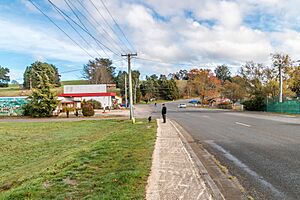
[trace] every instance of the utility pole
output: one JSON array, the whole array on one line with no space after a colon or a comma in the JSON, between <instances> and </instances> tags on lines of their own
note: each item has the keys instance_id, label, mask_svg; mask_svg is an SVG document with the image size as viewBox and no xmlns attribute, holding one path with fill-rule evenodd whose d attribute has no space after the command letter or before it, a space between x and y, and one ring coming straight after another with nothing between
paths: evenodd
<instances>
[{"instance_id":1,"label":"utility pole","mask_svg":"<svg viewBox=\"0 0 300 200\"><path fill-rule=\"evenodd\" d=\"M125 87L124 85L125 91L125 108L127 108L128 103L127 90L127 74L125 74Z\"/></svg>"},{"instance_id":2,"label":"utility pole","mask_svg":"<svg viewBox=\"0 0 300 200\"><path fill-rule=\"evenodd\" d=\"M131 61L131 57L133 56L137 56L136 52L135 54L125 54L123 55L122 53L122 56L126 56L128 60L128 73L129 81L128 79L129 83L129 95L130 111L130 120L132 120L134 124L134 122L135 122L133 110L133 97L132 82L132 78Z\"/></svg>"},{"instance_id":3,"label":"utility pole","mask_svg":"<svg viewBox=\"0 0 300 200\"><path fill-rule=\"evenodd\" d=\"M282 73L282 63L280 63L279 66L279 77L280 81L279 79L280 83L280 88L279 101L280 103L283 102L283 84L282 80L283 82L282 78L283 80Z\"/></svg>"}]
</instances>

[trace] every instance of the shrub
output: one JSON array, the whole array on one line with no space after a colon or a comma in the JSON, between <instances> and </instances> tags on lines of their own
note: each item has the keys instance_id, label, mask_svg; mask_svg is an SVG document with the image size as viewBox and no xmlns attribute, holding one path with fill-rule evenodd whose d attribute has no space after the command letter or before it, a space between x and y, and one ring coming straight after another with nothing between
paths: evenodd
<instances>
[{"instance_id":1,"label":"shrub","mask_svg":"<svg viewBox=\"0 0 300 200\"><path fill-rule=\"evenodd\" d=\"M218 107L216 108L223 109L232 109L232 104L229 102L222 102L216 106Z\"/></svg>"},{"instance_id":2,"label":"shrub","mask_svg":"<svg viewBox=\"0 0 300 200\"><path fill-rule=\"evenodd\" d=\"M93 106L94 109L101 109L102 106L100 102L92 99L86 102L89 103Z\"/></svg>"},{"instance_id":3,"label":"shrub","mask_svg":"<svg viewBox=\"0 0 300 200\"><path fill-rule=\"evenodd\" d=\"M90 116L94 116L95 112L94 114L94 109L92 104L88 102L84 102L82 105L82 112L83 116L87 116L86 117Z\"/></svg>"},{"instance_id":4,"label":"shrub","mask_svg":"<svg viewBox=\"0 0 300 200\"><path fill-rule=\"evenodd\" d=\"M75 109L76 108L65 106L63 108L63 112L66 112L67 118L69 118L69 113L74 111Z\"/></svg>"},{"instance_id":5,"label":"shrub","mask_svg":"<svg viewBox=\"0 0 300 200\"><path fill-rule=\"evenodd\" d=\"M259 96L249 100L243 102L242 104L243 104L245 109L251 111L264 111L266 106L265 101L266 100L262 97Z\"/></svg>"}]
</instances>

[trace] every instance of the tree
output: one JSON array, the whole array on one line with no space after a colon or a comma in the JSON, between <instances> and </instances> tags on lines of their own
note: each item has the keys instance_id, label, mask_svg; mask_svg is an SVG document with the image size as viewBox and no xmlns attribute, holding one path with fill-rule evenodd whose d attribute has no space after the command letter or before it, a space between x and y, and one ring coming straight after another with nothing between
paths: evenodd
<instances>
[{"instance_id":1,"label":"tree","mask_svg":"<svg viewBox=\"0 0 300 200\"><path fill-rule=\"evenodd\" d=\"M195 94L200 96L200 99L202 100L202 104L206 99L217 97L219 94L220 84L221 84L219 79L208 69L192 69L189 73L189 77L188 86L189 88L193 88Z\"/></svg>"},{"instance_id":2,"label":"tree","mask_svg":"<svg viewBox=\"0 0 300 200\"><path fill-rule=\"evenodd\" d=\"M146 80L142 81L140 86L142 95L144 99L144 100L148 101L153 98L158 98L159 96L159 88L160 88L157 75L154 74L150 76L146 76Z\"/></svg>"},{"instance_id":3,"label":"tree","mask_svg":"<svg viewBox=\"0 0 300 200\"><path fill-rule=\"evenodd\" d=\"M139 81L140 76L140 72L137 70L133 70L132 72L132 76L133 92L133 102L136 103L140 101L140 95L141 97L140 92L141 94L140 89L140 79Z\"/></svg>"},{"instance_id":4,"label":"tree","mask_svg":"<svg viewBox=\"0 0 300 200\"><path fill-rule=\"evenodd\" d=\"M52 116L52 112L56 108L58 103L56 95L52 92L51 91L51 86L52 86L50 77L48 76L48 72L46 71L42 71L39 73L37 73L36 86L36 87L33 91L31 96L27 99L29 99L28 103L24 107L24 115L30 116L33 117L48 117Z\"/></svg>"},{"instance_id":5,"label":"tree","mask_svg":"<svg viewBox=\"0 0 300 200\"><path fill-rule=\"evenodd\" d=\"M188 80L188 71L186 70L179 70L178 72L174 73L170 73L168 76L169 79L180 80Z\"/></svg>"},{"instance_id":6,"label":"tree","mask_svg":"<svg viewBox=\"0 0 300 200\"><path fill-rule=\"evenodd\" d=\"M135 103L139 102L141 97L140 82L140 73L138 70L134 70L132 71L132 75L133 93L133 97L134 103ZM116 80L116 84L118 88L120 88L121 97L125 95L125 89L127 89L128 91L128 76L127 72L123 71L119 71L118 74L115 79ZM125 77L127 77L127 87L125 88Z\"/></svg>"},{"instance_id":7,"label":"tree","mask_svg":"<svg viewBox=\"0 0 300 200\"><path fill-rule=\"evenodd\" d=\"M8 75L10 71L9 69L4 67L0 66L0 87L8 87L8 84L10 80L10 77Z\"/></svg>"},{"instance_id":8,"label":"tree","mask_svg":"<svg viewBox=\"0 0 300 200\"><path fill-rule=\"evenodd\" d=\"M58 72L58 68L55 66L51 64L45 63L47 62L41 63L43 62L36 61L36 62L27 67L24 73L24 82L23 84L24 88L28 89L32 87L33 88L37 88L38 83L40 80L40 76L45 73L49 79L49 84L51 84L55 86L60 86L60 76Z\"/></svg>"},{"instance_id":9,"label":"tree","mask_svg":"<svg viewBox=\"0 0 300 200\"><path fill-rule=\"evenodd\" d=\"M226 80L230 80L231 78L231 73L228 67L229 66L223 65L219 66L218 65L214 71L216 75L217 78L221 81L222 85L224 84Z\"/></svg>"},{"instance_id":10,"label":"tree","mask_svg":"<svg viewBox=\"0 0 300 200\"><path fill-rule=\"evenodd\" d=\"M105 84L112 83L116 80L114 80L115 72L115 67L112 66L112 61L108 59L100 58L96 58L95 60L91 60L87 63L89 64L84 65L83 72L83 77L87 79L88 79L91 84Z\"/></svg>"},{"instance_id":11,"label":"tree","mask_svg":"<svg viewBox=\"0 0 300 200\"><path fill-rule=\"evenodd\" d=\"M290 76L289 82L289 86L292 91L296 93L297 97L300 97L300 66L297 67L293 70L291 71Z\"/></svg>"},{"instance_id":12,"label":"tree","mask_svg":"<svg viewBox=\"0 0 300 200\"><path fill-rule=\"evenodd\" d=\"M246 91L249 95L249 97L254 96L260 95L261 96L265 96L264 91L264 85L268 80L268 78L267 74L271 72L269 70L265 70L268 68L267 67L260 63L255 63L252 61L248 62L246 62L246 64L241 67L240 72L241 77L243 78L246 84L245 86Z\"/></svg>"},{"instance_id":13,"label":"tree","mask_svg":"<svg viewBox=\"0 0 300 200\"><path fill-rule=\"evenodd\" d=\"M19 82L17 80L13 80L12 79L11 84L15 85L19 85Z\"/></svg>"},{"instance_id":14,"label":"tree","mask_svg":"<svg viewBox=\"0 0 300 200\"><path fill-rule=\"evenodd\" d=\"M178 88L174 79L168 80L167 81L167 77L165 75L161 75L159 81L160 88L159 89L160 98L164 99L165 100L174 100L179 98L179 92Z\"/></svg>"},{"instance_id":15,"label":"tree","mask_svg":"<svg viewBox=\"0 0 300 200\"><path fill-rule=\"evenodd\" d=\"M245 90L243 87L243 83L242 85L240 77L236 76L231 79L231 81L226 80L223 86L222 92L224 97L228 98L234 103L241 100L245 97L246 93L245 94Z\"/></svg>"},{"instance_id":16,"label":"tree","mask_svg":"<svg viewBox=\"0 0 300 200\"><path fill-rule=\"evenodd\" d=\"M125 89L128 87L125 87L125 77L129 77L128 76L127 72L123 71L119 71L118 74L115 79L116 81L116 85L119 89L120 88L121 97L122 96L126 95L125 94ZM128 80L127 81L128 83Z\"/></svg>"}]
</instances>

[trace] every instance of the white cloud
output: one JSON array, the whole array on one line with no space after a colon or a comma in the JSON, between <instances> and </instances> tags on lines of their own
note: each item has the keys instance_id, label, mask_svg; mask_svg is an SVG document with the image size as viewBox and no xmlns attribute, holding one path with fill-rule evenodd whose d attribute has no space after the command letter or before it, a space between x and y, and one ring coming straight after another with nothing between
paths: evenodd
<instances>
[{"instance_id":1,"label":"white cloud","mask_svg":"<svg viewBox=\"0 0 300 200\"><path fill-rule=\"evenodd\" d=\"M52 29L48 29L44 27L40 29L31 27L32 26L28 25L12 22L8 20L0 18L0 30L10 30L8 31L0 31L0 48L4 50L9 51L23 53L27 53L31 54L38 59L42 58L63 60L67 61L80 62L86 61L90 58L84 51L74 44L65 36L61 33L52 32ZM92 54L94 53L91 50L88 51Z\"/></svg>"},{"instance_id":2,"label":"white cloud","mask_svg":"<svg viewBox=\"0 0 300 200\"><path fill-rule=\"evenodd\" d=\"M246 0L242 1L238 0L227 1L223 0L147 0L143 2L135 0L126 1L116 0L106 1L109 9L121 26L129 39L134 45L141 57L167 62L189 63L208 66L225 63L237 66L249 60L253 60L257 62L269 62L271 53L277 51L289 53L292 57L300 58L300 33L296 29L300 21L298 14L299 0ZM86 62L89 58L84 52L60 33L46 29L37 29L33 26L22 24L7 20L0 20L0 30L11 30L10 33L0 32L0 47L6 50L17 51L26 51L38 58L47 58L71 61ZM137 67L142 71L149 73L168 73L175 69L174 65L147 63L137 62ZM92 6L89 0L82 1L91 13L116 40L118 39L105 23L102 18ZM112 25L112 21L99 1L93 0L105 19ZM57 5L67 11L69 11L63 0L53 0ZM246 24L245 19L250 16L254 24ZM98 25L100 35L105 35ZM271 24L269 17L275 18Z\"/></svg>"}]
</instances>

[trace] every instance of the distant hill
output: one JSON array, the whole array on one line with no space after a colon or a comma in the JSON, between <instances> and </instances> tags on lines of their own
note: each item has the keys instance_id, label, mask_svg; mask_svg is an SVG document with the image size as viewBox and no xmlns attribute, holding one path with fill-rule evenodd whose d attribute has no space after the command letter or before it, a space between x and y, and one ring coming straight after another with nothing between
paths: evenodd
<instances>
[{"instance_id":1,"label":"distant hill","mask_svg":"<svg viewBox=\"0 0 300 200\"><path fill-rule=\"evenodd\" d=\"M62 86L67 85L84 85L89 84L89 81L87 80L69 80L67 81L61 81L61 84Z\"/></svg>"},{"instance_id":2,"label":"distant hill","mask_svg":"<svg viewBox=\"0 0 300 200\"><path fill-rule=\"evenodd\" d=\"M29 96L31 93L31 91L26 89L22 89L21 86L13 84L10 84L9 87L4 88L0 88L0 97L8 97L25 96ZM57 94L59 94L63 92L63 89L62 89L64 85L78 85L89 84L88 80L70 80L66 81L61 81L61 85L63 86L53 89L53 90L57 92Z\"/></svg>"}]
</instances>

